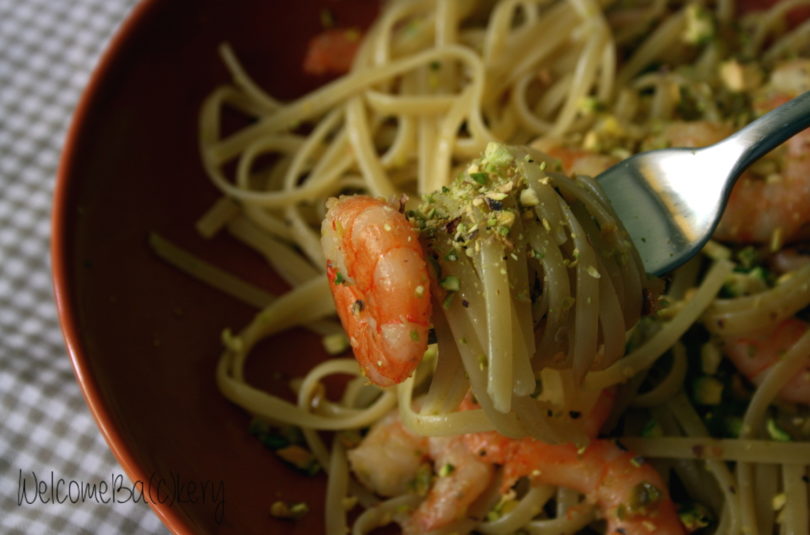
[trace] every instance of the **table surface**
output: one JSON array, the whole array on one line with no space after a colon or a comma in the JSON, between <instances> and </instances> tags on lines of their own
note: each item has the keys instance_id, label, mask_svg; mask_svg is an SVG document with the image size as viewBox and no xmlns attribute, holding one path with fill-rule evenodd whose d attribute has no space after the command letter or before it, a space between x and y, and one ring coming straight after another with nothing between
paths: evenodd
<instances>
[{"instance_id":1,"label":"table surface","mask_svg":"<svg viewBox=\"0 0 810 535\"><path fill-rule=\"evenodd\" d=\"M8 534L61 533L166 533L157 516L143 502L109 503L78 499L73 492L58 503L52 503L50 491L61 483L63 490L83 484L132 485L104 441L75 380L58 323L50 279L49 247L51 200L59 157L71 116L90 75L112 34L134 6L137 0L0 0L0 412L0 532Z\"/></svg>"}]
</instances>

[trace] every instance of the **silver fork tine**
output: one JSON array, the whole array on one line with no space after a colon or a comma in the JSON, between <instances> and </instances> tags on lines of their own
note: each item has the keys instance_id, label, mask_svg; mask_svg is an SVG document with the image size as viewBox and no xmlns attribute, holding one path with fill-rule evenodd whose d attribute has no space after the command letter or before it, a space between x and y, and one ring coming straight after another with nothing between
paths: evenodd
<instances>
[{"instance_id":1,"label":"silver fork tine","mask_svg":"<svg viewBox=\"0 0 810 535\"><path fill-rule=\"evenodd\" d=\"M719 221L734 182L745 169L762 156L800 131L810 126L810 92L807 92L764 115L729 137L713 145L699 149L676 148L656 150L638 154L619 163L597 177L637 248L647 272L656 275L665 274L695 255L710 238Z\"/></svg>"}]
</instances>

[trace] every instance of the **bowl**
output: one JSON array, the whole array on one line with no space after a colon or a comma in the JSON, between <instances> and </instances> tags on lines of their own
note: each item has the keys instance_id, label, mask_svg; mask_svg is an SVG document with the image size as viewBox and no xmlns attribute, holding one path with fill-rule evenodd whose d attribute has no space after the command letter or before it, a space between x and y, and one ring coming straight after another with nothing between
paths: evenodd
<instances>
[{"instance_id":1,"label":"bowl","mask_svg":"<svg viewBox=\"0 0 810 535\"><path fill-rule=\"evenodd\" d=\"M193 223L219 195L203 173L197 146L197 116L205 95L230 79L216 51L221 42L229 42L250 74L277 97L286 100L318 86L327 79L304 75L301 67L308 39L322 30L321 13L325 7L344 25L366 26L376 13L376 3L362 0L325 0L288 3L246 0L240 2L147 0L139 4L111 42L80 102L68 134L56 183L52 227L53 280L60 318L73 367L86 400L108 444L132 482L136 498L144 499L174 533L322 533L325 476L303 477L282 464L249 433L250 416L220 395L215 383L215 367L221 348L220 337L223 327L241 328L256 311L193 279L160 260L148 246L148 235L154 231L201 257L271 292L283 292L285 285L258 255L225 236L207 240L197 235ZM288 378L302 373L325 356L318 338L295 329L258 348L247 375L258 385L277 392L285 391ZM272 501L307 501L312 511L297 522L278 520L268 514Z\"/></svg>"}]
</instances>

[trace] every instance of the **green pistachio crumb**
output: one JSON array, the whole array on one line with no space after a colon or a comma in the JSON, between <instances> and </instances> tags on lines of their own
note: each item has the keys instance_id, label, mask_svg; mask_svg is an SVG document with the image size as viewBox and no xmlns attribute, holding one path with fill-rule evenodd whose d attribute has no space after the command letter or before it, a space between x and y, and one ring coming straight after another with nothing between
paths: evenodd
<instances>
[{"instance_id":1,"label":"green pistachio crumb","mask_svg":"<svg viewBox=\"0 0 810 535\"><path fill-rule=\"evenodd\" d=\"M300 502L289 504L283 501L276 501L271 505L270 514L275 517L278 518L294 520L302 517L309 512L309 508L306 502Z\"/></svg>"},{"instance_id":2,"label":"green pistachio crumb","mask_svg":"<svg viewBox=\"0 0 810 535\"><path fill-rule=\"evenodd\" d=\"M781 442L788 442L792 440L791 435L781 428L773 418L769 418L766 423L766 429L769 435L773 440Z\"/></svg>"},{"instance_id":3,"label":"green pistachio crumb","mask_svg":"<svg viewBox=\"0 0 810 535\"><path fill-rule=\"evenodd\" d=\"M442 465L439 471L439 476L442 477L446 477L453 473L455 471L455 467L454 465L450 463L445 463L447 464Z\"/></svg>"},{"instance_id":4,"label":"green pistachio crumb","mask_svg":"<svg viewBox=\"0 0 810 535\"><path fill-rule=\"evenodd\" d=\"M450 291L460 291L460 282L459 277L452 275L446 277L440 282L440 286L444 289Z\"/></svg>"}]
</instances>

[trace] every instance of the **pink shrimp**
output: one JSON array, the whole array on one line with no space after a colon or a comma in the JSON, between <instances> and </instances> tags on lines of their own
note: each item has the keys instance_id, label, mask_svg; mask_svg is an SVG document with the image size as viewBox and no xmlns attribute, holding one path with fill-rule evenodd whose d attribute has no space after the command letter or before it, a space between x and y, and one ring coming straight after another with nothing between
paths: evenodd
<instances>
[{"instance_id":1,"label":"pink shrimp","mask_svg":"<svg viewBox=\"0 0 810 535\"><path fill-rule=\"evenodd\" d=\"M626 535L648 535L654 533L661 535L685 533L660 475L649 465L616 442L605 440L592 440L588 447L580 448L572 444L548 444L533 438L511 439L492 431L465 435L464 440L470 450L482 461L503 465L501 491L505 493L519 478L528 477L534 482L570 488L581 492L588 500L598 504L608 523L607 533L620 533ZM592 411L584 417L583 425L589 437L594 438L609 415L615 394L611 388L602 392ZM461 408L474 408L473 404L467 398Z\"/></svg>"},{"instance_id":2,"label":"pink shrimp","mask_svg":"<svg viewBox=\"0 0 810 535\"><path fill-rule=\"evenodd\" d=\"M510 439L492 431L463 435L464 442L480 461L502 465L501 491L505 493L519 478L528 477L534 482L572 488L584 494L586 498L599 505L608 523L608 533L621 533L626 535L671 534L685 533L661 477L651 466L616 443L606 440L594 440L584 449L571 444L552 445L532 438ZM593 410L585 418L583 423L589 436L594 438L610 412L614 396L612 389L602 393ZM473 404L467 398L461 408L474 408Z\"/></svg>"},{"instance_id":3,"label":"pink shrimp","mask_svg":"<svg viewBox=\"0 0 810 535\"><path fill-rule=\"evenodd\" d=\"M608 440L594 440L587 447L579 448L572 444L551 445L532 438L508 439L493 432L465 435L466 444L483 460L503 465L503 485L507 488L521 477L528 477L534 482L571 488L585 495L587 500L598 504L608 524L607 533L620 533L626 535L685 534L663 480L653 467L615 442Z\"/></svg>"},{"instance_id":4,"label":"pink shrimp","mask_svg":"<svg viewBox=\"0 0 810 535\"><path fill-rule=\"evenodd\" d=\"M810 203L810 130L806 130L793 137L770 155L777 165L777 171L768 176L758 177L749 172L739 180L732 191L728 206L715 235L718 239L739 243L768 243L777 247L784 243L808 237L810 233L810 212L807 208ZM754 110L758 113L764 113L810 89L810 60L796 59L784 63L773 69L767 82L754 96Z\"/></svg>"},{"instance_id":5,"label":"pink shrimp","mask_svg":"<svg viewBox=\"0 0 810 535\"><path fill-rule=\"evenodd\" d=\"M761 178L750 177L739 179L732 191L728 205L715 236L722 240L740 243L770 243L778 247L782 243L807 237L810 224L810 212L807 208L810 202L810 132L805 131L786 141L785 154L782 172L771 177Z\"/></svg>"},{"instance_id":6,"label":"pink shrimp","mask_svg":"<svg viewBox=\"0 0 810 535\"><path fill-rule=\"evenodd\" d=\"M357 448L349 452L351 467L360 480L377 493L388 496L402 493L408 488L405 482L417 480L420 464L431 459L435 475L426 497L401 525L406 535L448 528L466 517L470 508L494 482L494 465L502 465L501 492L506 492L519 478L528 477L534 482L568 487L582 492L586 498L600 506L608 523L608 534L621 533L626 535L685 534L663 481L651 466L616 443L606 440L595 440L583 449L570 444L550 445L532 438L512 439L493 431L450 437L419 437L406 430L394 412L376 424ZM613 400L613 391L607 391L600 398L595 410L584 418L587 433L595 435L606 418ZM468 396L460 408L466 410L476 406Z\"/></svg>"},{"instance_id":7,"label":"pink shrimp","mask_svg":"<svg viewBox=\"0 0 810 535\"><path fill-rule=\"evenodd\" d=\"M767 370L777 362L781 355L791 347L807 330L810 324L795 318L790 318L781 323L773 332L728 338L724 342L724 351L740 372L750 379L753 383L758 384L762 381ZM807 364L804 369L783 387L779 394L781 399L791 402L810 404L810 355L808 355Z\"/></svg>"},{"instance_id":8,"label":"pink shrimp","mask_svg":"<svg viewBox=\"0 0 810 535\"><path fill-rule=\"evenodd\" d=\"M347 453L352 470L361 482L376 493L385 496L394 496L419 489L420 484L432 483L429 488L422 489L428 493L425 498L402 524L404 534L419 534L443 528L461 519L469 507L484 491L490 485L494 471L491 464L481 461L467 448L461 437L423 437L412 434L402 425L397 412L392 412L373 426L359 446ZM426 477L419 483L420 470L427 460L432 460L434 476Z\"/></svg>"},{"instance_id":9,"label":"pink shrimp","mask_svg":"<svg viewBox=\"0 0 810 535\"><path fill-rule=\"evenodd\" d=\"M322 244L327 260L327 275L338 314L350 340L355 356L367 377L378 386L390 386L403 381L414 371L426 349L431 310L429 276L417 233L404 215L384 201L364 196L354 196L328 200L328 211L322 225Z\"/></svg>"},{"instance_id":10,"label":"pink shrimp","mask_svg":"<svg viewBox=\"0 0 810 535\"><path fill-rule=\"evenodd\" d=\"M305 72L314 75L342 75L350 70L361 41L361 33L355 28L334 28L322 32L310 40L304 61L303 67Z\"/></svg>"},{"instance_id":11,"label":"pink shrimp","mask_svg":"<svg viewBox=\"0 0 810 535\"><path fill-rule=\"evenodd\" d=\"M453 437L430 437L429 442L429 452L437 475L426 498L417 508L403 527L403 534L418 534L433 531L449 525L462 519L466 514L469 507L485 490L493 480L494 470L492 464L481 461L466 445L461 435Z\"/></svg>"},{"instance_id":12,"label":"pink shrimp","mask_svg":"<svg viewBox=\"0 0 810 535\"><path fill-rule=\"evenodd\" d=\"M351 468L361 483L378 494L389 497L404 494L409 490L409 484L414 480L423 461L428 455L428 439L411 433L402 425L397 412L393 411L375 424L357 447L348 451L347 455Z\"/></svg>"},{"instance_id":13,"label":"pink shrimp","mask_svg":"<svg viewBox=\"0 0 810 535\"><path fill-rule=\"evenodd\" d=\"M725 241L743 243L756 242L760 243L770 239L774 223L766 220L770 216L761 212L758 204L760 196L767 196L775 201L781 197L773 186L767 185L765 181L754 176L749 172L745 172L737 182L731 193L727 207L715 232L715 238ZM660 135L660 140L670 146L695 148L704 147L720 141L734 132L730 125L701 120L694 121L675 121L665 126Z\"/></svg>"}]
</instances>

